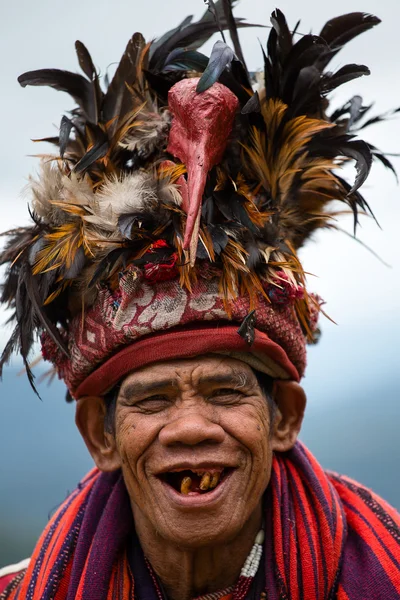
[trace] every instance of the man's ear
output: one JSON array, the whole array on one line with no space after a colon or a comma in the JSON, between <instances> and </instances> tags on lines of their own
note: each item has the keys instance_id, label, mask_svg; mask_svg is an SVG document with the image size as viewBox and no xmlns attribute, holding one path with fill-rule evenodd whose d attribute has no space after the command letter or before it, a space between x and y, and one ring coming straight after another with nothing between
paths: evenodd
<instances>
[{"instance_id":1,"label":"man's ear","mask_svg":"<svg viewBox=\"0 0 400 600\"><path fill-rule=\"evenodd\" d=\"M121 464L115 441L115 436L105 430L105 418L106 410L104 401L102 397L90 396L81 398L77 402L75 419L77 426L96 465L102 471L112 471L120 468Z\"/></svg>"},{"instance_id":2,"label":"man's ear","mask_svg":"<svg viewBox=\"0 0 400 600\"><path fill-rule=\"evenodd\" d=\"M272 425L272 450L281 452L288 451L294 446L301 428L303 418L306 405L306 396L304 390L296 381L274 380L273 396L277 407L274 419Z\"/></svg>"}]
</instances>

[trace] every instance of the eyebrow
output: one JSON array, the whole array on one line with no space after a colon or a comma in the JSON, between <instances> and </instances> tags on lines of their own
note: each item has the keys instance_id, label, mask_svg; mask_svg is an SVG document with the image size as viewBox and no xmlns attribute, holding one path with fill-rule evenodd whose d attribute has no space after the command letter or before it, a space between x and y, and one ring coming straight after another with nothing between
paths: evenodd
<instances>
[{"instance_id":1,"label":"eyebrow","mask_svg":"<svg viewBox=\"0 0 400 600\"><path fill-rule=\"evenodd\" d=\"M146 383L139 382L133 383L129 383L121 389L121 395L127 398L144 393L150 393L161 389L170 388L177 388L176 384L169 378L162 380Z\"/></svg>"},{"instance_id":2,"label":"eyebrow","mask_svg":"<svg viewBox=\"0 0 400 600\"><path fill-rule=\"evenodd\" d=\"M228 374L218 374L199 378L199 385L206 385L211 383L220 384L224 385L225 384L232 386L233 385L236 387L245 387L248 383L248 378L246 374L241 372L232 372Z\"/></svg>"},{"instance_id":3,"label":"eyebrow","mask_svg":"<svg viewBox=\"0 0 400 600\"><path fill-rule=\"evenodd\" d=\"M135 395L148 394L162 389L171 388L176 388L178 387L174 381L169 378L157 381L146 383L143 382L129 383L121 389L121 395L127 399ZM245 387L248 383L248 376L244 373L233 372L226 374L218 374L201 377L198 381L198 386L204 386L212 384L216 384L233 386L239 388Z\"/></svg>"}]
</instances>

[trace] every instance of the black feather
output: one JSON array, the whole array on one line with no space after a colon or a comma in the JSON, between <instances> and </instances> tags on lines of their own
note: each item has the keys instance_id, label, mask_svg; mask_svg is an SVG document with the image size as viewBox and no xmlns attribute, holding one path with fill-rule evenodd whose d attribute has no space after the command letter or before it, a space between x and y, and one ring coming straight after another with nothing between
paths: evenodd
<instances>
[{"instance_id":1,"label":"black feather","mask_svg":"<svg viewBox=\"0 0 400 600\"><path fill-rule=\"evenodd\" d=\"M370 144L369 145L370 149L372 153L373 157L380 161L385 167L392 171L395 177L397 182L399 181L397 173L392 163L387 157L384 153L379 150L374 146Z\"/></svg>"},{"instance_id":2,"label":"black feather","mask_svg":"<svg viewBox=\"0 0 400 600\"><path fill-rule=\"evenodd\" d=\"M349 114L348 127L348 131L352 130L354 124L359 122L367 111L368 111L370 107L363 107L362 100L361 96L355 96L350 100L349 107Z\"/></svg>"},{"instance_id":3,"label":"black feather","mask_svg":"<svg viewBox=\"0 0 400 600\"><path fill-rule=\"evenodd\" d=\"M329 45L332 49L337 51L347 43L365 31L370 29L381 22L378 17L366 13L358 12L353 12L329 20L324 26L320 33L320 35Z\"/></svg>"},{"instance_id":4,"label":"black feather","mask_svg":"<svg viewBox=\"0 0 400 600\"><path fill-rule=\"evenodd\" d=\"M250 98L246 104L245 104L241 110L241 114L248 114L254 112L259 113L261 109L260 101L259 97L258 92L255 92Z\"/></svg>"},{"instance_id":5,"label":"black feather","mask_svg":"<svg viewBox=\"0 0 400 600\"><path fill-rule=\"evenodd\" d=\"M80 246L76 253L73 261L69 268L65 270L62 277L66 280L75 280L82 271L84 267L86 262L86 258L84 250L82 246Z\"/></svg>"},{"instance_id":6,"label":"black feather","mask_svg":"<svg viewBox=\"0 0 400 600\"><path fill-rule=\"evenodd\" d=\"M256 233L258 229L251 220L246 210L243 205L244 197L234 191L224 190L212 193L217 207L226 220L235 222L240 224L251 232Z\"/></svg>"},{"instance_id":7,"label":"black feather","mask_svg":"<svg viewBox=\"0 0 400 600\"><path fill-rule=\"evenodd\" d=\"M362 102L362 98L356 95L350 100L349 107L349 118L347 126L349 132L351 132L353 128L354 124L358 123L369 110L372 106L364 107Z\"/></svg>"},{"instance_id":8,"label":"black feather","mask_svg":"<svg viewBox=\"0 0 400 600\"><path fill-rule=\"evenodd\" d=\"M63 158L65 152L69 141L70 135L73 125L72 121L65 116L63 116L61 120L60 128L59 133L59 149L61 158Z\"/></svg>"},{"instance_id":9,"label":"black feather","mask_svg":"<svg viewBox=\"0 0 400 600\"><path fill-rule=\"evenodd\" d=\"M278 8L272 14L270 19L273 27L276 33L276 43L279 50L279 59L282 64L290 52L292 47L292 35L288 27L285 16L283 14Z\"/></svg>"},{"instance_id":10,"label":"black feather","mask_svg":"<svg viewBox=\"0 0 400 600\"><path fill-rule=\"evenodd\" d=\"M246 93L250 93L252 88L252 84L251 82L250 75L244 63L235 56L234 57L231 66L230 72L234 78L242 87L246 88Z\"/></svg>"},{"instance_id":11,"label":"black feather","mask_svg":"<svg viewBox=\"0 0 400 600\"><path fill-rule=\"evenodd\" d=\"M97 110L92 85L93 84L81 75L62 70L54 69L43 69L24 73L17 78L22 87L31 86L48 86L60 91L67 92L77 103L82 109L87 120L91 123L97 123Z\"/></svg>"},{"instance_id":12,"label":"black feather","mask_svg":"<svg viewBox=\"0 0 400 600\"><path fill-rule=\"evenodd\" d=\"M186 27L191 23L193 19L193 15L189 15L176 27L168 31L159 38L152 43L150 50L150 58L156 62L156 59L153 58L157 51L159 49L168 44L169 40L177 33Z\"/></svg>"},{"instance_id":13,"label":"black feather","mask_svg":"<svg viewBox=\"0 0 400 600\"><path fill-rule=\"evenodd\" d=\"M329 48L325 42L319 36L309 34L304 36L292 46L292 48L286 57L283 66L284 69L282 81L282 89L293 86L293 79L302 68L316 64L321 55L329 52ZM290 82L292 82L292 86L290 86Z\"/></svg>"},{"instance_id":14,"label":"black feather","mask_svg":"<svg viewBox=\"0 0 400 600\"><path fill-rule=\"evenodd\" d=\"M303 114L313 114L316 108L314 108L320 104L320 91L321 71L315 66L313 65L302 68L297 77L293 91L292 100L289 110L288 117Z\"/></svg>"},{"instance_id":15,"label":"black feather","mask_svg":"<svg viewBox=\"0 0 400 600\"><path fill-rule=\"evenodd\" d=\"M136 214L121 214L118 219L118 228L123 238L130 240L132 236L132 226L140 221L140 217Z\"/></svg>"},{"instance_id":16,"label":"black feather","mask_svg":"<svg viewBox=\"0 0 400 600\"><path fill-rule=\"evenodd\" d=\"M208 89L217 81L224 70L229 67L234 57L233 50L225 43L219 40L215 43L207 66L197 85L196 90L199 93L206 91Z\"/></svg>"},{"instance_id":17,"label":"black feather","mask_svg":"<svg viewBox=\"0 0 400 600\"><path fill-rule=\"evenodd\" d=\"M206 42L214 33L218 32L218 27L215 22L204 22L200 21L195 23L191 23L175 32L161 45L154 42L150 48L149 71L156 73L161 71L168 55L177 48L182 49L186 48L192 50L198 49L203 44L196 44L200 36Z\"/></svg>"},{"instance_id":18,"label":"black feather","mask_svg":"<svg viewBox=\"0 0 400 600\"><path fill-rule=\"evenodd\" d=\"M299 19L295 25L294 29L293 27L292 35L292 39L294 39L294 36L297 34L299 26L300 26L301 20ZM299 35L301 35L300 33Z\"/></svg>"},{"instance_id":19,"label":"black feather","mask_svg":"<svg viewBox=\"0 0 400 600\"><path fill-rule=\"evenodd\" d=\"M209 259L209 256L207 251L200 237L200 244L199 242L196 251L196 259L199 260L205 260Z\"/></svg>"},{"instance_id":20,"label":"black feather","mask_svg":"<svg viewBox=\"0 0 400 600\"><path fill-rule=\"evenodd\" d=\"M365 75L370 75L370 70L365 65L348 64L341 68L334 74L328 74L324 76L321 87L324 93L330 92L336 88L348 82Z\"/></svg>"},{"instance_id":21,"label":"black feather","mask_svg":"<svg viewBox=\"0 0 400 600\"><path fill-rule=\"evenodd\" d=\"M33 275L31 269L27 267L24 271L25 280L24 281L30 301L32 305L32 310L35 318L39 320L43 328L67 358L69 356L68 350L65 345L56 326L49 320L39 292L37 276Z\"/></svg>"},{"instance_id":22,"label":"black feather","mask_svg":"<svg viewBox=\"0 0 400 600\"><path fill-rule=\"evenodd\" d=\"M369 174L372 164L373 157L369 146L364 140L350 140L338 145L338 152L344 156L354 159L357 173L355 181L348 194L352 194L360 188L366 180Z\"/></svg>"},{"instance_id":23,"label":"black feather","mask_svg":"<svg viewBox=\"0 0 400 600\"><path fill-rule=\"evenodd\" d=\"M176 48L192 50L196 50L206 43L211 36L219 31L217 24L208 11L206 11L201 19L194 23L190 22L186 25L179 28L175 29L172 35L166 37L161 45L159 40L155 42L151 45L149 56L150 56L148 69L153 73L161 72L167 57ZM236 19L236 26L239 28L260 26L245 22L241 19ZM227 29L228 25L224 17L220 17L220 21L222 29ZM220 10L221 3L217 2L216 7Z\"/></svg>"},{"instance_id":24,"label":"black feather","mask_svg":"<svg viewBox=\"0 0 400 600\"><path fill-rule=\"evenodd\" d=\"M332 114L330 118L331 121L337 123L338 126L347 133L358 129L354 127L372 107L372 105L366 106L363 105L363 101L361 96L355 95L341 107L335 110Z\"/></svg>"},{"instance_id":25,"label":"black feather","mask_svg":"<svg viewBox=\"0 0 400 600\"><path fill-rule=\"evenodd\" d=\"M44 236L38 236L38 237L34 243L30 245L28 253L28 261L31 266L35 265L37 253L41 251L45 246L47 242Z\"/></svg>"},{"instance_id":26,"label":"black feather","mask_svg":"<svg viewBox=\"0 0 400 600\"><path fill-rule=\"evenodd\" d=\"M264 257L262 257L259 246L257 242L254 238L249 238L251 239L247 239L244 245L247 254L246 261L246 265L252 272L256 272L263 263L265 266L265 261Z\"/></svg>"},{"instance_id":27,"label":"black feather","mask_svg":"<svg viewBox=\"0 0 400 600\"><path fill-rule=\"evenodd\" d=\"M211 195L210 195L203 199L202 206L202 217L203 221L207 224L211 224L215 222L215 206L213 198Z\"/></svg>"},{"instance_id":28,"label":"black feather","mask_svg":"<svg viewBox=\"0 0 400 600\"><path fill-rule=\"evenodd\" d=\"M242 322L237 332L248 344L249 346L253 345L255 338L256 311L252 310L245 318Z\"/></svg>"},{"instance_id":29,"label":"black feather","mask_svg":"<svg viewBox=\"0 0 400 600\"><path fill-rule=\"evenodd\" d=\"M91 81L95 78L96 74L96 70L93 63L92 59L87 49L83 43L78 40L75 43L75 47L80 67L85 74Z\"/></svg>"},{"instance_id":30,"label":"black feather","mask_svg":"<svg viewBox=\"0 0 400 600\"><path fill-rule=\"evenodd\" d=\"M237 79L236 74L238 66L242 68L241 62L234 58L231 64L231 70L225 69L221 74L219 78L219 82L230 89L237 97L241 106L244 106L247 102L249 98L249 93L246 88L246 87L250 90L252 89L250 84L244 86L242 81ZM243 69L242 74L243 76Z\"/></svg>"},{"instance_id":31,"label":"black feather","mask_svg":"<svg viewBox=\"0 0 400 600\"><path fill-rule=\"evenodd\" d=\"M137 67L141 52L145 45L145 41L141 33L135 33L129 41L104 98L102 110L103 112L103 118L105 122L112 122L110 126L110 136L115 131L119 119L125 115L128 110L132 108L133 104L130 91L127 86L132 87L135 82L137 75Z\"/></svg>"},{"instance_id":32,"label":"black feather","mask_svg":"<svg viewBox=\"0 0 400 600\"><path fill-rule=\"evenodd\" d=\"M226 43L226 39L225 38L223 29L221 25L220 19L220 15L215 3L214 0L204 0L204 1L208 6L208 10L209 12L212 16L215 22L222 37L223 42ZM221 0L222 5L224 5L224 0Z\"/></svg>"},{"instance_id":33,"label":"black feather","mask_svg":"<svg viewBox=\"0 0 400 600\"><path fill-rule=\"evenodd\" d=\"M82 173L86 170L95 162L106 155L108 151L109 145L108 140L104 141L101 140L93 146L82 158L74 167L74 171L78 173Z\"/></svg>"},{"instance_id":34,"label":"black feather","mask_svg":"<svg viewBox=\"0 0 400 600\"><path fill-rule=\"evenodd\" d=\"M2 377L4 365L8 364L13 354L17 352L19 347L19 337L20 339L19 325L17 324L14 329L11 335L4 348L0 358L0 378Z\"/></svg>"},{"instance_id":35,"label":"black feather","mask_svg":"<svg viewBox=\"0 0 400 600\"><path fill-rule=\"evenodd\" d=\"M213 248L216 255L219 256L225 248L229 240L228 235L221 226L215 225L209 225L209 230L211 238L213 244Z\"/></svg>"},{"instance_id":36,"label":"black feather","mask_svg":"<svg viewBox=\"0 0 400 600\"><path fill-rule=\"evenodd\" d=\"M229 30L232 42L234 47L235 53L237 57L247 71L243 53L241 47L237 28L235 19L233 15L232 8L232 4L231 0L222 0L223 8L225 17Z\"/></svg>"},{"instance_id":37,"label":"black feather","mask_svg":"<svg viewBox=\"0 0 400 600\"><path fill-rule=\"evenodd\" d=\"M108 253L98 264L91 280L88 285L88 289L92 289L100 280L106 281L110 274L119 268L125 267L132 254L135 249L135 245L133 243L128 247L122 245ZM136 250L138 245L136 244Z\"/></svg>"},{"instance_id":38,"label":"black feather","mask_svg":"<svg viewBox=\"0 0 400 600\"><path fill-rule=\"evenodd\" d=\"M359 191L353 192L351 191L352 187L345 179L340 176L336 174L336 178L340 184L347 192L346 201L352 210L354 218L354 235L355 235L358 222L358 208L364 211L369 213L378 225L379 227L379 224L368 203Z\"/></svg>"},{"instance_id":39,"label":"black feather","mask_svg":"<svg viewBox=\"0 0 400 600\"><path fill-rule=\"evenodd\" d=\"M22 357L28 378L30 384L35 393L39 396L36 388L34 382L35 377L31 370L28 359L34 340L34 333L36 333L38 323L29 293L30 281L32 277L32 273L28 264L25 260L20 267L20 273L15 301L16 315L16 320L18 324L19 341L18 342L19 350Z\"/></svg>"},{"instance_id":40,"label":"black feather","mask_svg":"<svg viewBox=\"0 0 400 600\"><path fill-rule=\"evenodd\" d=\"M395 114L400 112L400 107L398 108L390 111L381 115L377 115L377 116L371 118L365 122L359 127L358 126L357 131L359 131L373 124L374 124L387 120ZM364 116L365 112L364 113L360 116ZM368 109L370 108L369 106Z\"/></svg>"},{"instance_id":41,"label":"black feather","mask_svg":"<svg viewBox=\"0 0 400 600\"><path fill-rule=\"evenodd\" d=\"M191 50L183 50L179 48L172 51L168 56L163 67L162 72L165 73L171 71L187 70L192 71L196 71L203 72L207 66L209 60L207 56L197 51Z\"/></svg>"},{"instance_id":42,"label":"black feather","mask_svg":"<svg viewBox=\"0 0 400 600\"><path fill-rule=\"evenodd\" d=\"M38 142L43 142L50 143L58 147L59 147L60 143L60 140L58 136L49 136L51 137L40 138L36 138L31 141Z\"/></svg>"},{"instance_id":43,"label":"black feather","mask_svg":"<svg viewBox=\"0 0 400 600\"><path fill-rule=\"evenodd\" d=\"M92 83L93 96L93 100L95 104L96 116L96 123L100 117L99 113L102 103L104 95L101 89L98 74L95 67L89 52L83 43L78 40L75 43L75 47L80 67Z\"/></svg>"}]
</instances>

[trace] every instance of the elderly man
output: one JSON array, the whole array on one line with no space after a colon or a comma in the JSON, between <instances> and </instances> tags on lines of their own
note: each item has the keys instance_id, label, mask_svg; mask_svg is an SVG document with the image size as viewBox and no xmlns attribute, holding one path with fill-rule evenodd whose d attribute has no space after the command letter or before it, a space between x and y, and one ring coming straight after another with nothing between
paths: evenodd
<instances>
[{"instance_id":1,"label":"elderly man","mask_svg":"<svg viewBox=\"0 0 400 600\"><path fill-rule=\"evenodd\" d=\"M297 251L318 227L332 227L329 203L338 199L354 211L370 209L359 191L375 156L391 164L371 146L351 133L366 111L358 96L328 118L326 94L344 82L369 72L366 67L348 64L335 73L325 71L330 59L346 41L379 22L377 18L357 12L328 21L319 36L305 35L296 44L281 11L274 12L265 61L265 86L254 93L240 47L229 1L215 4L198 23L187 21L150 45L138 33L133 36L106 92L102 89L90 55L81 42L75 45L84 76L53 69L25 73L19 80L22 85L47 85L70 93L79 105L70 118L62 118L59 137L47 140L58 145L59 153L43 164L40 179L31 181L33 226L11 231L0 262L9 265L1 299L15 308L15 330L2 356L2 365L15 349L20 351L33 387L28 357L36 332L41 334L43 358L52 362L76 403L76 422L97 467L83 480L51 519L28 562L5 571L0 578L1 599L36 600L220 599L391 600L400 597L400 522L397 513L376 495L351 480L326 472L297 440L307 400L299 383L306 365L305 341L315 341L320 300L308 293ZM196 49L213 33L229 27L236 52L218 40L209 60ZM337 172L346 159L354 159L359 173L353 186Z\"/></svg>"}]
</instances>

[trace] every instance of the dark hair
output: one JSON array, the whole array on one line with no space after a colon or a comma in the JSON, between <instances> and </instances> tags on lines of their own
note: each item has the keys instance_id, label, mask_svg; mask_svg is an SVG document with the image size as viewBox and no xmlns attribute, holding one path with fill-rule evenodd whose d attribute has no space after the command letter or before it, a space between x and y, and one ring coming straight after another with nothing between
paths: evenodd
<instances>
[{"instance_id":1,"label":"dark hair","mask_svg":"<svg viewBox=\"0 0 400 600\"><path fill-rule=\"evenodd\" d=\"M115 434L115 413L117 400L121 385L121 381L110 390L103 397L105 403L106 411L104 422L105 431L108 433ZM271 421L273 420L275 414L276 406L273 396L273 384L274 382L273 378L265 373L253 370L260 388L267 401L269 409Z\"/></svg>"},{"instance_id":2,"label":"dark hair","mask_svg":"<svg viewBox=\"0 0 400 600\"><path fill-rule=\"evenodd\" d=\"M121 382L118 382L113 388L103 395L103 399L105 404L106 412L104 420L104 428L107 433L115 434L115 418L116 406L117 400L121 385Z\"/></svg>"},{"instance_id":3,"label":"dark hair","mask_svg":"<svg viewBox=\"0 0 400 600\"><path fill-rule=\"evenodd\" d=\"M269 409L270 423L273 423L275 416L277 405L275 401L273 393L274 379L270 376L263 372L258 371L254 369L253 370L260 388L262 392L266 399ZM270 433L272 436L272 428L270 428Z\"/></svg>"}]
</instances>

